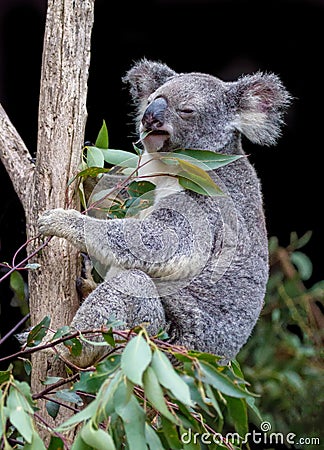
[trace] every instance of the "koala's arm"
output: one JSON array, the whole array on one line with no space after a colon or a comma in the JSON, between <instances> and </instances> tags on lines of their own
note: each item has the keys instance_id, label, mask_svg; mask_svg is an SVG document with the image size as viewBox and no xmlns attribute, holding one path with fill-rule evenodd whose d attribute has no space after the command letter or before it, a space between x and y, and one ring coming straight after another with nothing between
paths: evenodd
<instances>
[{"instance_id":1,"label":"koala's arm","mask_svg":"<svg viewBox=\"0 0 324 450\"><path fill-rule=\"evenodd\" d=\"M55 236L67 239L70 242L82 252L86 252L87 250L85 239L84 226L84 216L79 212L75 210L65 210L61 208L49 210L41 215L38 221L38 228L41 233L46 236Z\"/></svg>"},{"instance_id":2,"label":"koala's arm","mask_svg":"<svg viewBox=\"0 0 324 450\"><path fill-rule=\"evenodd\" d=\"M39 228L42 234L58 236L66 239L80 250L85 252L105 264L119 265L127 269L137 268L154 277L163 277L168 276L169 279L177 279L192 275L201 269L205 263L208 252L208 240L206 236L198 242L185 218L181 214L171 210L157 209L142 221L135 218L106 220L101 220L86 216L74 210L55 209L46 212L39 218Z\"/></svg>"}]
</instances>

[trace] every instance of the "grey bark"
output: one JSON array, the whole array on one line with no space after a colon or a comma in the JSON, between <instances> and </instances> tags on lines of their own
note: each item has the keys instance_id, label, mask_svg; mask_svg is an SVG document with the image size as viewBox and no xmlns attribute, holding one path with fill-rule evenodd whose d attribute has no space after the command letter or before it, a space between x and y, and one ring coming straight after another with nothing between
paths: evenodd
<instances>
[{"instance_id":1,"label":"grey bark","mask_svg":"<svg viewBox=\"0 0 324 450\"><path fill-rule=\"evenodd\" d=\"M38 235L37 224L38 216L45 210L58 207L79 209L79 202L73 186L67 189L68 181L77 173L82 151L87 113L86 108L87 84L90 61L91 33L94 19L94 0L48 0L48 6L44 39L40 91L37 151L36 164L32 161L30 153L2 107L0 109L0 157L9 175L15 190L25 210L27 238L33 238ZM64 240L53 238L49 244L33 261L42 264L40 269L29 273L30 305L32 326L36 324L46 315L50 315L52 319L51 325L54 329L70 322L78 306L78 300L75 288L75 280L79 270L78 252ZM41 388L40 381L53 372L57 375L64 367L56 361L53 366L49 358L43 354L36 354L33 358L32 385L33 392L39 392ZM29 254L37 248L41 242L38 238L30 243L27 250ZM43 405L41 414L46 414Z\"/></svg>"}]
</instances>

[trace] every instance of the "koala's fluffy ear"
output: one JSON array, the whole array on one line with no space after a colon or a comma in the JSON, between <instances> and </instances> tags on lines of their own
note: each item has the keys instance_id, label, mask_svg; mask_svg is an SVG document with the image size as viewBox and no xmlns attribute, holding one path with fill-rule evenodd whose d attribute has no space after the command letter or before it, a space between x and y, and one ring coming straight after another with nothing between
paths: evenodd
<instances>
[{"instance_id":1,"label":"koala's fluffy ear","mask_svg":"<svg viewBox=\"0 0 324 450\"><path fill-rule=\"evenodd\" d=\"M166 65L161 63L143 59L136 63L127 73L123 80L125 82L130 84L130 92L135 102L141 102L141 100L145 99L159 87L167 81L167 79L176 75L176 73Z\"/></svg>"},{"instance_id":2,"label":"koala's fluffy ear","mask_svg":"<svg viewBox=\"0 0 324 450\"><path fill-rule=\"evenodd\" d=\"M249 139L253 142L264 145L273 145L280 135L283 122L283 114L290 103L291 98L289 94L278 77L271 73L265 74L258 72L257 74L244 76L230 86L230 95L234 97L235 105L237 112L237 116L234 122L234 126Z\"/></svg>"}]
</instances>

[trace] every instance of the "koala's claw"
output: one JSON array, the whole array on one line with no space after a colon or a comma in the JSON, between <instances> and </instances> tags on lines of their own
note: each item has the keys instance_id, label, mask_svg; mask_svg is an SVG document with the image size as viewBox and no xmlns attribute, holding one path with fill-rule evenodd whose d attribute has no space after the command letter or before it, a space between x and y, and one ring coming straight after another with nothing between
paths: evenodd
<instances>
[{"instance_id":1,"label":"koala's claw","mask_svg":"<svg viewBox=\"0 0 324 450\"><path fill-rule=\"evenodd\" d=\"M48 210L41 215L38 220L38 228L41 234L48 236L52 236L65 237L67 231L72 221L76 220L80 213L74 210L65 210L61 208L56 209Z\"/></svg>"},{"instance_id":2,"label":"koala's claw","mask_svg":"<svg viewBox=\"0 0 324 450\"><path fill-rule=\"evenodd\" d=\"M61 212L65 210L61 209L55 209L53 210L49 210L45 212L39 217L38 222L38 226L40 233L46 236L56 235L55 234L55 226L58 217Z\"/></svg>"}]
</instances>

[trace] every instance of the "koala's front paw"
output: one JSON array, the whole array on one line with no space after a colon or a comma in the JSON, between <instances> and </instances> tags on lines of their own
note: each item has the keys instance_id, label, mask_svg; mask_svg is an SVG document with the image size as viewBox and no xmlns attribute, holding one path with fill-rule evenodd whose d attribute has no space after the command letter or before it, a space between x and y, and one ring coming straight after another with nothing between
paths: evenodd
<instances>
[{"instance_id":1,"label":"koala's front paw","mask_svg":"<svg viewBox=\"0 0 324 450\"><path fill-rule=\"evenodd\" d=\"M77 211L73 210L65 210L61 208L46 211L38 220L38 227L40 232L44 235L48 236L52 236L65 237L70 228L71 224L77 220L81 214Z\"/></svg>"}]
</instances>

